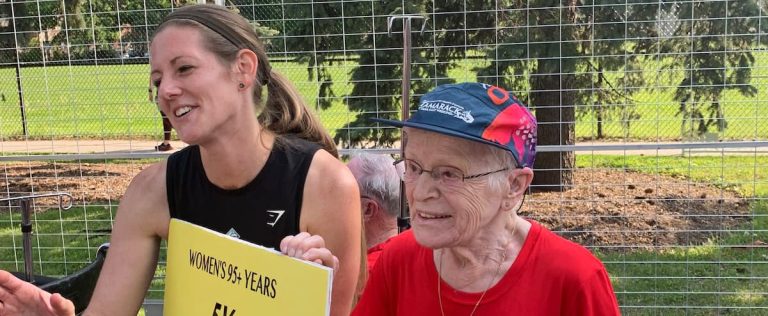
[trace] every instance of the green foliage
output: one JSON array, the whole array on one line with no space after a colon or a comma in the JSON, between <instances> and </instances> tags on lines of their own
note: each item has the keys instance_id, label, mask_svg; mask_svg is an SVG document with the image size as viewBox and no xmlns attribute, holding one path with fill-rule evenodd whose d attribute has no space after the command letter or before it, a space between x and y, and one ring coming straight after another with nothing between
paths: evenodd
<instances>
[{"instance_id":1,"label":"green foliage","mask_svg":"<svg viewBox=\"0 0 768 316\"><path fill-rule=\"evenodd\" d=\"M142 56L148 51L147 42L155 27L173 4L169 0L125 1L101 1L65 0L63 1L28 2L14 5L16 19L16 24L11 23L8 27L0 27L0 42L5 43L4 47L21 47L21 59L26 62L77 61L87 61L91 62L95 59L115 58L130 52L132 56ZM13 63L15 52L8 50L0 54L0 63ZM10 9L10 6L0 6L0 17L11 15L4 11ZM18 45L14 44L14 35L18 41ZM15 27L16 34L12 34Z\"/></svg>"},{"instance_id":2,"label":"green foliage","mask_svg":"<svg viewBox=\"0 0 768 316\"><path fill-rule=\"evenodd\" d=\"M351 70L350 79L355 85L343 99L350 111L357 113L357 117L344 128L336 133L335 140L343 146L378 147L390 145L395 142L399 133L394 129L370 129L369 117L398 118L399 104L411 104L412 100L400 101L402 81L402 23L399 19L393 25L393 34L388 34L387 15L431 12L431 8L426 7L426 1L412 1L401 7L401 3L376 1L369 3L326 2L309 4L301 3L287 5L283 12L291 23L282 28L285 35L297 40L286 39L285 46L287 51L307 52L294 57L294 61L307 64L309 79L319 84L317 99L318 109L328 109L335 98L333 83L329 69L353 56L339 53L338 47L353 51L359 66ZM446 78L447 65L440 65L434 61L448 59L435 56L441 53L427 52L414 52L411 75L414 79L412 90L414 94L424 93L432 86L433 82L426 82L427 78ZM413 48L428 45L428 39L413 35ZM414 21L415 28L421 27L421 21Z\"/></svg>"},{"instance_id":3,"label":"green foliage","mask_svg":"<svg viewBox=\"0 0 768 316\"><path fill-rule=\"evenodd\" d=\"M478 70L480 77L497 78L498 84L516 89L523 99L535 107L542 102L526 95L535 90L556 91L566 89L574 92L563 94L562 105L578 105L581 116L593 115L597 126L597 138L603 138L602 123L609 115L617 116L626 124L641 117L634 108L632 95L648 82L642 75L642 66L648 59L669 57L671 62L665 67L684 70L685 75L679 83L675 99L680 105L679 115L683 116L683 133L700 135L714 127L721 132L727 127L721 100L724 90L735 90L746 96L754 96L758 90L750 84L755 59L751 52L756 45L760 13L755 1L726 2L713 1L661 4L608 5L586 2L578 6L566 4L560 5L560 1L530 1L504 4L529 10L512 10L499 17L499 32L491 35L499 37L499 45L487 46L486 57L493 63ZM543 78L552 73L566 74L556 85L543 86ZM549 62L542 68L541 63L550 60L558 62Z\"/></svg>"},{"instance_id":4,"label":"green foliage","mask_svg":"<svg viewBox=\"0 0 768 316\"><path fill-rule=\"evenodd\" d=\"M656 54L671 58L670 68L685 69L685 75L678 84L674 100L680 103L677 115L682 116L681 132L683 136L696 136L704 134L712 128L721 133L728 127L721 101L725 90L734 90L745 96L753 96L757 94L757 88L751 84L753 66L756 62L752 50L762 44L757 42L759 33L765 33L758 1L705 1L703 2L674 2L652 6L634 6L638 16L655 17L657 28L649 33L654 38L638 41L637 53Z\"/></svg>"}]
</instances>

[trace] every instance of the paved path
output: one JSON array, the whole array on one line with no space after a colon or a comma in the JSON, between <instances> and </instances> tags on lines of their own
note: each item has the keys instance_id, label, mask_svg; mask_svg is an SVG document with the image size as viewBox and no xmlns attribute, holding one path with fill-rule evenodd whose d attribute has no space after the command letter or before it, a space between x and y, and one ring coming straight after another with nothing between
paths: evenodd
<instances>
[{"instance_id":1,"label":"paved path","mask_svg":"<svg viewBox=\"0 0 768 316\"><path fill-rule=\"evenodd\" d=\"M133 140L49 140L45 141L4 141L0 142L0 155L47 154L92 154L115 153L156 153L154 147L160 143L159 141ZM170 141L174 149L167 154L186 146L182 141Z\"/></svg>"}]
</instances>

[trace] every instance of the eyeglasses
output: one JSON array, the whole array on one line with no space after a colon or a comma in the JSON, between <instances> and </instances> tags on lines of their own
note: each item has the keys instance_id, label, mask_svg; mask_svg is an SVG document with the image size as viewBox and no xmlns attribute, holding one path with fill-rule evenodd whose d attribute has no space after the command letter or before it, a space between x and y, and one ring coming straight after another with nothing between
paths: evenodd
<instances>
[{"instance_id":1,"label":"eyeglasses","mask_svg":"<svg viewBox=\"0 0 768 316\"><path fill-rule=\"evenodd\" d=\"M433 180L447 186L457 186L462 184L465 180L477 178L504 171L509 170L509 166L504 168L488 172L471 175L464 175L463 171L457 168L448 166L438 166L430 170L426 170L418 163L410 159L400 159L394 162L394 166L403 165L404 172L398 172L404 182L409 183L415 181L423 172L428 172Z\"/></svg>"}]
</instances>

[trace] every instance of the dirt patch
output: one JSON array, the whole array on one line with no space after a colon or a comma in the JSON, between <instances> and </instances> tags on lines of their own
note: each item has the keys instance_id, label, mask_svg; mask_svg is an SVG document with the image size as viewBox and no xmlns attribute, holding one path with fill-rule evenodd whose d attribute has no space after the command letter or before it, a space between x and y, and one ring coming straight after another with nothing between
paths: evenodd
<instances>
[{"instance_id":1,"label":"dirt patch","mask_svg":"<svg viewBox=\"0 0 768 316\"><path fill-rule=\"evenodd\" d=\"M22 162L4 164L0 171L6 176L0 179L0 187L4 189L0 193L0 199L28 195L35 193L68 192L74 197L73 205L112 203L116 204L122 197L132 178L149 164L117 163L74 163ZM36 211L57 205L58 201L54 198L35 199ZM9 205L5 201L0 207L4 211Z\"/></svg>"},{"instance_id":2,"label":"dirt patch","mask_svg":"<svg viewBox=\"0 0 768 316\"><path fill-rule=\"evenodd\" d=\"M699 245L714 237L749 221L750 213L748 201L738 196L735 192L700 183L691 182L686 179L662 175L652 175L627 171L600 169L575 171L573 189L560 193L536 193L529 197L521 214L537 220L566 237L585 246L598 246L606 250L630 250L640 248L662 248L668 246Z\"/></svg>"},{"instance_id":3,"label":"dirt patch","mask_svg":"<svg viewBox=\"0 0 768 316\"><path fill-rule=\"evenodd\" d=\"M661 175L652 175L612 169L576 170L574 174L574 186L570 191L551 193L536 193L528 197L520 214L539 221L551 229L574 241L587 246L598 246L606 250L627 250L642 248L701 244L709 238L749 221L749 203L731 191L700 183L691 182L685 179ZM63 163L29 162L3 165L4 178L0 179L3 190L0 194L0 199L10 196L26 195L32 192L44 193L65 190L73 195L76 205L110 202L116 204L122 196L131 179L149 165L142 163L107 164L103 163ZM57 202L53 198L37 202L40 209L44 205L54 206ZM0 208L8 209L5 202Z\"/></svg>"}]
</instances>

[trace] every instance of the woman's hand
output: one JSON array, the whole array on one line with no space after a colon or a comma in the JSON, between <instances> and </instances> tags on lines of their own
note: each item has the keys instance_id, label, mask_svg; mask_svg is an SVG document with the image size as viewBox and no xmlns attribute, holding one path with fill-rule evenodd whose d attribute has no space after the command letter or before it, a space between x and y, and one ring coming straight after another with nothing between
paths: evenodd
<instances>
[{"instance_id":1,"label":"woman's hand","mask_svg":"<svg viewBox=\"0 0 768 316\"><path fill-rule=\"evenodd\" d=\"M311 235L306 232L302 232L293 236L287 236L281 241L280 248L281 252L289 256L304 260L318 263L331 268L335 271L337 271L339 266L339 259L331 253L325 246L325 242L321 236L317 235Z\"/></svg>"},{"instance_id":2,"label":"woman's hand","mask_svg":"<svg viewBox=\"0 0 768 316\"><path fill-rule=\"evenodd\" d=\"M75 311L73 303L63 297L59 294L50 294L29 283L17 278L7 271L0 270L0 316L12 315L25 316L73 316Z\"/></svg>"}]
</instances>

